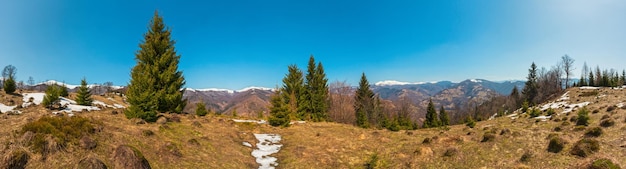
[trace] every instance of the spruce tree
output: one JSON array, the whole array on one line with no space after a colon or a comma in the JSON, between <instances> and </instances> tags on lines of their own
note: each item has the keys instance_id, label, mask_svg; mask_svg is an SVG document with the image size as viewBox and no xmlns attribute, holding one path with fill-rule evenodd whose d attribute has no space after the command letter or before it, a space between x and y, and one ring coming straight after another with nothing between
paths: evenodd
<instances>
[{"instance_id":1,"label":"spruce tree","mask_svg":"<svg viewBox=\"0 0 626 169\"><path fill-rule=\"evenodd\" d=\"M303 120L305 115L304 113L305 109L305 104L303 97L304 91L305 93L304 87L303 72L295 65L289 65L288 68L288 73L283 79L283 86L282 88L284 92L281 92L282 101L286 104L289 117L292 120L299 120L297 119Z\"/></svg>"},{"instance_id":2,"label":"spruce tree","mask_svg":"<svg viewBox=\"0 0 626 169\"><path fill-rule=\"evenodd\" d=\"M61 87L60 85L60 96L63 97L67 97L69 96L69 92L66 85L64 83Z\"/></svg>"},{"instance_id":3,"label":"spruce tree","mask_svg":"<svg viewBox=\"0 0 626 169\"><path fill-rule=\"evenodd\" d=\"M9 76L4 82L3 86L4 90L7 94L11 94L15 92L16 90L16 83L13 76Z\"/></svg>"},{"instance_id":4,"label":"spruce tree","mask_svg":"<svg viewBox=\"0 0 626 169\"><path fill-rule=\"evenodd\" d=\"M76 101L78 105L91 106L92 104L93 99L91 97L91 92L87 85L87 82L85 78L84 77L81 81L81 85L78 89L76 99ZM64 88L63 86L62 88Z\"/></svg>"},{"instance_id":5,"label":"spruce tree","mask_svg":"<svg viewBox=\"0 0 626 169\"><path fill-rule=\"evenodd\" d=\"M423 125L424 128L438 127L440 125L435 107L432 101L432 99L430 99L427 108L426 118Z\"/></svg>"},{"instance_id":6,"label":"spruce tree","mask_svg":"<svg viewBox=\"0 0 626 169\"><path fill-rule=\"evenodd\" d=\"M593 71L590 71L589 74L589 80L588 85L591 86L596 86L596 84Z\"/></svg>"},{"instance_id":7,"label":"spruce tree","mask_svg":"<svg viewBox=\"0 0 626 169\"><path fill-rule=\"evenodd\" d=\"M537 97L538 93L537 74L537 67L534 62L533 62L530 69L529 68L529 73L527 78L527 82L525 84L524 89L523 87L522 93L524 96L526 101L533 104L534 106L535 97Z\"/></svg>"},{"instance_id":8,"label":"spruce tree","mask_svg":"<svg viewBox=\"0 0 626 169\"><path fill-rule=\"evenodd\" d=\"M449 117L443 106L441 106L439 116L440 121L442 126L446 126L450 125L450 122Z\"/></svg>"},{"instance_id":9,"label":"spruce tree","mask_svg":"<svg viewBox=\"0 0 626 169\"><path fill-rule=\"evenodd\" d=\"M284 91L284 89L277 89L274 95L272 95L271 99L270 116L268 120L270 125L274 126L278 126L287 127L290 125L290 119L288 110L288 106L285 103L285 102L281 96Z\"/></svg>"},{"instance_id":10,"label":"spruce tree","mask_svg":"<svg viewBox=\"0 0 626 169\"><path fill-rule=\"evenodd\" d=\"M208 112L205 105L203 101L196 103L197 108L196 109L196 115L201 116L205 116L209 113Z\"/></svg>"},{"instance_id":11,"label":"spruce tree","mask_svg":"<svg viewBox=\"0 0 626 169\"><path fill-rule=\"evenodd\" d=\"M355 92L354 101L355 99L354 106L355 113L356 119L356 125L363 128L367 128L371 126L369 121L370 117L367 115L373 114L374 108L374 99L375 95L370 88L369 83L364 73L363 73L360 81L359 86Z\"/></svg>"},{"instance_id":12,"label":"spruce tree","mask_svg":"<svg viewBox=\"0 0 626 169\"><path fill-rule=\"evenodd\" d=\"M46 89L44 99L43 97L42 105L47 108L51 109L52 108L54 104L58 103L60 90L58 85L55 84L50 86Z\"/></svg>"},{"instance_id":13,"label":"spruce tree","mask_svg":"<svg viewBox=\"0 0 626 169\"><path fill-rule=\"evenodd\" d=\"M303 104L305 114L304 119L309 119L313 121L326 121L328 117L329 100L328 91L327 79L321 62L316 65L313 55L311 55L308 63L307 70L306 80L305 85L305 91L303 97L305 103Z\"/></svg>"},{"instance_id":14,"label":"spruce tree","mask_svg":"<svg viewBox=\"0 0 626 169\"><path fill-rule=\"evenodd\" d=\"M150 122L156 121L157 113L160 112L181 113L187 101L183 99L183 88L185 81L182 72L178 70L178 64L181 56L176 53L174 45L175 41L171 40L171 30L164 25L163 19L156 11L148 27L148 32L144 35L144 39L140 45L140 50L136 52L135 58L137 62L136 66L131 70L131 78L127 93L127 99L130 105L125 112L126 118L140 118Z\"/></svg>"}]
</instances>

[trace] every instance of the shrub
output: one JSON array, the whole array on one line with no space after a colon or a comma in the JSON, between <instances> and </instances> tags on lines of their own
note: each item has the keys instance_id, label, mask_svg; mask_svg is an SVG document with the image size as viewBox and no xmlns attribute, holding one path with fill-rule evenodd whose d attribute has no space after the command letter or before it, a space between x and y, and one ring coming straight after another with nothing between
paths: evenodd
<instances>
[{"instance_id":1,"label":"shrub","mask_svg":"<svg viewBox=\"0 0 626 169\"><path fill-rule=\"evenodd\" d=\"M600 146L598 141L594 139L587 138L583 138L585 139L580 140L574 144L570 153L573 155L575 155L581 157L585 157L589 156L594 153L599 151L600 150Z\"/></svg>"},{"instance_id":2,"label":"shrub","mask_svg":"<svg viewBox=\"0 0 626 169\"><path fill-rule=\"evenodd\" d=\"M9 155L5 157L0 165L3 168L14 169L25 168L30 158L30 157L26 151L20 149L18 150L14 150L8 154Z\"/></svg>"},{"instance_id":3,"label":"shrub","mask_svg":"<svg viewBox=\"0 0 626 169\"><path fill-rule=\"evenodd\" d=\"M541 115L541 111L539 109L534 108L530 109L530 110L529 114L531 118L537 117Z\"/></svg>"},{"instance_id":4,"label":"shrub","mask_svg":"<svg viewBox=\"0 0 626 169\"><path fill-rule=\"evenodd\" d=\"M552 115L556 114L555 110L551 108L548 108L550 109L546 109L548 110L546 111L548 116L552 116Z\"/></svg>"},{"instance_id":5,"label":"shrub","mask_svg":"<svg viewBox=\"0 0 626 169\"><path fill-rule=\"evenodd\" d=\"M466 126L470 128L474 128L476 124L476 122L472 119L474 118L469 117L466 122Z\"/></svg>"},{"instance_id":6,"label":"shrub","mask_svg":"<svg viewBox=\"0 0 626 169\"><path fill-rule=\"evenodd\" d=\"M427 137L427 138L424 139L422 143L425 144L430 144L432 141L432 139Z\"/></svg>"},{"instance_id":7,"label":"shrub","mask_svg":"<svg viewBox=\"0 0 626 169\"><path fill-rule=\"evenodd\" d=\"M580 125L587 126L589 125L589 118L588 111L587 109L583 107L581 110L579 110L577 119L576 124L576 125Z\"/></svg>"},{"instance_id":8,"label":"shrub","mask_svg":"<svg viewBox=\"0 0 626 169\"><path fill-rule=\"evenodd\" d=\"M613 105L614 106L611 106L607 107L606 111L609 112L611 112L617 109L617 107Z\"/></svg>"},{"instance_id":9,"label":"shrub","mask_svg":"<svg viewBox=\"0 0 626 169\"><path fill-rule=\"evenodd\" d=\"M43 97L42 105L44 105L44 107L51 109L53 105L59 102L59 98L60 92L59 87L56 85L51 85L46 89L44 99Z\"/></svg>"},{"instance_id":10,"label":"shrub","mask_svg":"<svg viewBox=\"0 0 626 169\"><path fill-rule=\"evenodd\" d=\"M206 108L204 103L203 102L199 102L195 104L197 105L197 107L195 113L196 111L196 115L200 116L204 116L208 114L208 112Z\"/></svg>"},{"instance_id":11,"label":"shrub","mask_svg":"<svg viewBox=\"0 0 626 169\"><path fill-rule=\"evenodd\" d=\"M451 157L457 155L459 150L458 149L454 147L451 147L447 149L446 150L444 154L445 157Z\"/></svg>"},{"instance_id":12,"label":"shrub","mask_svg":"<svg viewBox=\"0 0 626 169\"><path fill-rule=\"evenodd\" d=\"M524 101L522 104L522 108L521 109L523 113L527 113L528 109L529 109L529 105L528 101Z\"/></svg>"},{"instance_id":13,"label":"shrub","mask_svg":"<svg viewBox=\"0 0 626 169\"><path fill-rule=\"evenodd\" d=\"M379 158L377 153L376 153L372 155L371 155L368 161L366 162L365 167L367 169L374 169L379 167Z\"/></svg>"},{"instance_id":14,"label":"shrub","mask_svg":"<svg viewBox=\"0 0 626 169\"><path fill-rule=\"evenodd\" d=\"M585 133L586 138L587 137L598 137L602 135L603 134L603 130L599 127L594 127L590 129Z\"/></svg>"},{"instance_id":15,"label":"shrub","mask_svg":"<svg viewBox=\"0 0 626 169\"><path fill-rule=\"evenodd\" d=\"M561 152L562 151L564 147L567 142L563 139L559 137L554 137L550 139L548 147L548 152L557 153Z\"/></svg>"},{"instance_id":16,"label":"shrub","mask_svg":"<svg viewBox=\"0 0 626 169\"><path fill-rule=\"evenodd\" d=\"M47 146L54 142L63 148L68 143L78 144L79 139L86 135L95 133L95 129L89 120L79 116L74 117L43 117L37 120L24 125L21 130L21 134L28 132L34 133L33 139L27 144L36 152L44 154L46 153ZM54 140L47 140L51 137Z\"/></svg>"},{"instance_id":17,"label":"shrub","mask_svg":"<svg viewBox=\"0 0 626 169\"><path fill-rule=\"evenodd\" d=\"M619 167L616 163L615 165L611 160L604 158L600 158L602 159L597 159L590 164L589 169L620 169L620 165Z\"/></svg>"},{"instance_id":18,"label":"shrub","mask_svg":"<svg viewBox=\"0 0 626 169\"><path fill-rule=\"evenodd\" d=\"M15 92L16 88L16 83L13 76L10 75L6 81L5 80L4 85L3 87L5 91L7 94L11 94Z\"/></svg>"},{"instance_id":19,"label":"shrub","mask_svg":"<svg viewBox=\"0 0 626 169\"><path fill-rule=\"evenodd\" d=\"M614 125L615 125L615 121L612 119L606 119L602 121L601 120L600 126L605 127L610 127Z\"/></svg>"},{"instance_id":20,"label":"shrub","mask_svg":"<svg viewBox=\"0 0 626 169\"><path fill-rule=\"evenodd\" d=\"M532 151L527 151L521 156L520 161L521 162L529 162L530 160L534 155Z\"/></svg>"},{"instance_id":21,"label":"shrub","mask_svg":"<svg viewBox=\"0 0 626 169\"><path fill-rule=\"evenodd\" d=\"M496 135L491 133L486 133L485 135L484 133L483 140L482 138L481 142L490 142L495 141Z\"/></svg>"}]
</instances>

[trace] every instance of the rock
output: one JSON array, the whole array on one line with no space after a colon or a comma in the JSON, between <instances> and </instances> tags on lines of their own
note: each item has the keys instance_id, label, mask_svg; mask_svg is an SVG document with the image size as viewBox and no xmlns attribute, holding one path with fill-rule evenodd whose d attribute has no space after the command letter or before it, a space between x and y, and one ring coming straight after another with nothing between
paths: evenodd
<instances>
[{"instance_id":1,"label":"rock","mask_svg":"<svg viewBox=\"0 0 626 169\"><path fill-rule=\"evenodd\" d=\"M144 169L151 169L151 167L149 163L145 158L140 151L135 148L131 146L125 145L119 145L114 151L112 157L113 168L121 168Z\"/></svg>"},{"instance_id":2,"label":"rock","mask_svg":"<svg viewBox=\"0 0 626 169\"><path fill-rule=\"evenodd\" d=\"M200 128L201 127L202 127L201 123L200 123L196 121L195 120L192 124L192 126Z\"/></svg>"},{"instance_id":3,"label":"rock","mask_svg":"<svg viewBox=\"0 0 626 169\"><path fill-rule=\"evenodd\" d=\"M162 116L158 118L156 122L158 124L164 124L168 122L167 118L163 116Z\"/></svg>"},{"instance_id":4,"label":"rock","mask_svg":"<svg viewBox=\"0 0 626 169\"><path fill-rule=\"evenodd\" d=\"M3 161L2 166L1 168L14 169L24 169L27 164L30 157L27 153L27 152L21 149L17 150L15 150L9 153L8 154L8 155L4 157Z\"/></svg>"},{"instance_id":5,"label":"rock","mask_svg":"<svg viewBox=\"0 0 626 169\"><path fill-rule=\"evenodd\" d=\"M118 111L117 110L113 110L112 109L111 114L116 115L118 114Z\"/></svg>"},{"instance_id":6,"label":"rock","mask_svg":"<svg viewBox=\"0 0 626 169\"><path fill-rule=\"evenodd\" d=\"M107 166L100 160L96 158L91 157L87 157L87 158L81 160L78 164L76 168L77 169L107 169Z\"/></svg>"},{"instance_id":7,"label":"rock","mask_svg":"<svg viewBox=\"0 0 626 169\"><path fill-rule=\"evenodd\" d=\"M135 118L131 120L132 122L133 123L138 125L142 124L146 124L146 121L142 119L136 118Z\"/></svg>"},{"instance_id":8,"label":"rock","mask_svg":"<svg viewBox=\"0 0 626 169\"><path fill-rule=\"evenodd\" d=\"M83 136L79 141L79 145L84 149L91 150L95 148L96 148L97 144L97 142L87 136Z\"/></svg>"},{"instance_id":9,"label":"rock","mask_svg":"<svg viewBox=\"0 0 626 169\"><path fill-rule=\"evenodd\" d=\"M166 119L170 122L175 122L180 123L181 121L181 120L180 116L176 114L172 114L170 118Z\"/></svg>"}]
</instances>

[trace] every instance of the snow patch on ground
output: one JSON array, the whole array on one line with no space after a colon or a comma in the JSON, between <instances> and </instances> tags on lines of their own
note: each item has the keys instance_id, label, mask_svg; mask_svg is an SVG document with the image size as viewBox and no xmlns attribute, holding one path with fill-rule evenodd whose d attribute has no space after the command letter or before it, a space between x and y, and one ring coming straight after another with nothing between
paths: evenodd
<instances>
[{"instance_id":1,"label":"snow patch on ground","mask_svg":"<svg viewBox=\"0 0 626 169\"><path fill-rule=\"evenodd\" d=\"M236 119L232 119L234 122L239 123L252 123L265 124L268 122L264 120L246 120Z\"/></svg>"},{"instance_id":2,"label":"snow patch on ground","mask_svg":"<svg viewBox=\"0 0 626 169\"><path fill-rule=\"evenodd\" d=\"M7 106L1 103L0 104L0 111L3 113L14 110L17 106Z\"/></svg>"},{"instance_id":3,"label":"snow patch on ground","mask_svg":"<svg viewBox=\"0 0 626 169\"><path fill-rule=\"evenodd\" d=\"M584 102L575 104L572 104L568 103L568 100L570 100L569 93L569 91L563 95L555 102L548 103L543 105L540 107L541 111L544 111L551 108L552 109L556 109L563 108L563 111L560 113L558 114L562 114L571 112L588 105L592 103L588 102Z\"/></svg>"},{"instance_id":4,"label":"snow patch on ground","mask_svg":"<svg viewBox=\"0 0 626 169\"><path fill-rule=\"evenodd\" d=\"M616 107L620 108L624 107L624 103L620 103L616 104Z\"/></svg>"},{"instance_id":5,"label":"snow patch on ground","mask_svg":"<svg viewBox=\"0 0 626 169\"><path fill-rule=\"evenodd\" d=\"M535 117L535 119L540 119L540 120L545 122L546 121L552 117L550 116L537 116L539 117Z\"/></svg>"},{"instance_id":6,"label":"snow patch on ground","mask_svg":"<svg viewBox=\"0 0 626 169\"><path fill-rule=\"evenodd\" d=\"M601 89L601 87L597 87L587 86L583 86L578 88L581 88L579 89L586 90L594 90Z\"/></svg>"},{"instance_id":7,"label":"snow patch on ground","mask_svg":"<svg viewBox=\"0 0 626 169\"><path fill-rule=\"evenodd\" d=\"M257 149L252 151L251 155L256 158L256 162L260 164L259 169L273 169L278 165L277 158L269 156L270 155L279 152L282 146L279 142L281 141L281 136L277 134L253 134L259 142L256 145Z\"/></svg>"},{"instance_id":8,"label":"snow patch on ground","mask_svg":"<svg viewBox=\"0 0 626 169\"><path fill-rule=\"evenodd\" d=\"M304 124L307 122L305 121L291 121L290 124Z\"/></svg>"},{"instance_id":9,"label":"snow patch on ground","mask_svg":"<svg viewBox=\"0 0 626 169\"><path fill-rule=\"evenodd\" d=\"M45 93L24 93L23 96L23 102L26 103L30 100L31 96L33 99L33 103L37 105L41 104L45 95ZM27 106L22 106L25 107Z\"/></svg>"},{"instance_id":10,"label":"snow patch on ground","mask_svg":"<svg viewBox=\"0 0 626 169\"><path fill-rule=\"evenodd\" d=\"M491 120L495 119L496 115L497 117L497 113L493 114L495 115L489 116L491 117L487 120Z\"/></svg>"},{"instance_id":11,"label":"snow patch on ground","mask_svg":"<svg viewBox=\"0 0 626 169\"><path fill-rule=\"evenodd\" d=\"M252 148L252 144L251 144L248 142L243 142L242 144L247 147L248 147Z\"/></svg>"}]
</instances>

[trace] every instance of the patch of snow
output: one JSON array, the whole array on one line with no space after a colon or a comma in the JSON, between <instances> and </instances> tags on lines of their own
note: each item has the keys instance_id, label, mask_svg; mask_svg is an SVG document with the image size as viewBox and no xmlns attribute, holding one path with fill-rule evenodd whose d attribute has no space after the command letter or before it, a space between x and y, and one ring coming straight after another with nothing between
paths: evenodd
<instances>
[{"instance_id":1,"label":"patch of snow","mask_svg":"<svg viewBox=\"0 0 626 169\"><path fill-rule=\"evenodd\" d=\"M304 124L307 122L305 121L291 121L290 124Z\"/></svg>"},{"instance_id":2,"label":"patch of snow","mask_svg":"<svg viewBox=\"0 0 626 169\"><path fill-rule=\"evenodd\" d=\"M236 119L232 119L234 122L239 123L252 123L265 124L268 122L264 120L246 120Z\"/></svg>"},{"instance_id":3,"label":"patch of snow","mask_svg":"<svg viewBox=\"0 0 626 169\"><path fill-rule=\"evenodd\" d=\"M277 144L281 141L281 136L277 134L253 134L259 142L256 145L257 149L252 151L251 155L256 158L256 162L260 164L259 169L272 169L278 166L277 158L269 156L270 155L279 152L282 146L281 144Z\"/></svg>"},{"instance_id":4,"label":"patch of snow","mask_svg":"<svg viewBox=\"0 0 626 169\"><path fill-rule=\"evenodd\" d=\"M568 91L560 97L557 101L565 101L570 99L569 95L569 91Z\"/></svg>"},{"instance_id":5,"label":"patch of snow","mask_svg":"<svg viewBox=\"0 0 626 169\"><path fill-rule=\"evenodd\" d=\"M601 87L597 87L587 86L581 86L583 87L579 87L579 89L586 90L592 90L601 89Z\"/></svg>"},{"instance_id":6,"label":"patch of snow","mask_svg":"<svg viewBox=\"0 0 626 169\"><path fill-rule=\"evenodd\" d=\"M477 83L481 83L482 81L483 80L474 79L470 79L471 82Z\"/></svg>"},{"instance_id":7,"label":"patch of snow","mask_svg":"<svg viewBox=\"0 0 626 169\"><path fill-rule=\"evenodd\" d=\"M235 91L238 92L243 92L251 90L263 90L270 91L274 91L274 89L272 88L260 87L252 86L250 87L249 87L243 89Z\"/></svg>"},{"instance_id":8,"label":"patch of snow","mask_svg":"<svg viewBox=\"0 0 626 169\"><path fill-rule=\"evenodd\" d=\"M556 102L548 103L542 106L541 106L540 110L543 111L544 111L551 108L553 109L557 109L562 107L566 107L568 105L566 101L565 103L564 101L562 102Z\"/></svg>"},{"instance_id":9,"label":"patch of snow","mask_svg":"<svg viewBox=\"0 0 626 169\"><path fill-rule=\"evenodd\" d=\"M248 142L243 142L242 144L247 147L248 147L252 148L252 144L251 144Z\"/></svg>"},{"instance_id":10,"label":"patch of snow","mask_svg":"<svg viewBox=\"0 0 626 169\"><path fill-rule=\"evenodd\" d=\"M6 112L14 110L16 107L17 106L7 106L1 103L0 104L0 110L2 113L6 113Z\"/></svg>"},{"instance_id":11,"label":"patch of snow","mask_svg":"<svg viewBox=\"0 0 626 169\"><path fill-rule=\"evenodd\" d=\"M537 116L539 117L535 117L535 119L540 119L542 121L546 121L552 117L550 116Z\"/></svg>"},{"instance_id":12,"label":"patch of snow","mask_svg":"<svg viewBox=\"0 0 626 169\"><path fill-rule=\"evenodd\" d=\"M120 104L115 104L113 105L116 109L117 108L121 109L126 108L126 107Z\"/></svg>"},{"instance_id":13,"label":"patch of snow","mask_svg":"<svg viewBox=\"0 0 626 169\"><path fill-rule=\"evenodd\" d=\"M426 82L403 82L392 80L384 80L386 81L381 81L374 84L377 86L387 86L404 85L415 85L426 84ZM438 83L436 82L429 82L432 83Z\"/></svg>"},{"instance_id":14,"label":"patch of snow","mask_svg":"<svg viewBox=\"0 0 626 169\"><path fill-rule=\"evenodd\" d=\"M41 104L45 95L45 93L25 93L21 95L23 95L23 99L24 103L27 103L32 96L33 99L33 103L37 105Z\"/></svg>"},{"instance_id":15,"label":"patch of snow","mask_svg":"<svg viewBox=\"0 0 626 169\"><path fill-rule=\"evenodd\" d=\"M496 118L494 117L496 117L498 113L495 113L495 114L491 116L488 120L492 120Z\"/></svg>"},{"instance_id":16,"label":"patch of snow","mask_svg":"<svg viewBox=\"0 0 626 169\"><path fill-rule=\"evenodd\" d=\"M615 106L619 108L620 108L624 107L624 103L619 103Z\"/></svg>"},{"instance_id":17,"label":"patch of snow","mask_svg":"<svg viewBox=\"0 0 626 169\"><path fill-rule=\"evenodd\" d=\"M590 104L590 102L583 102L581 103L575 104L571 104L567 106L566 107L560 114L562 114L572 112L578 109L579 108L581 108Z\"/></svg>"}]
</instances>

